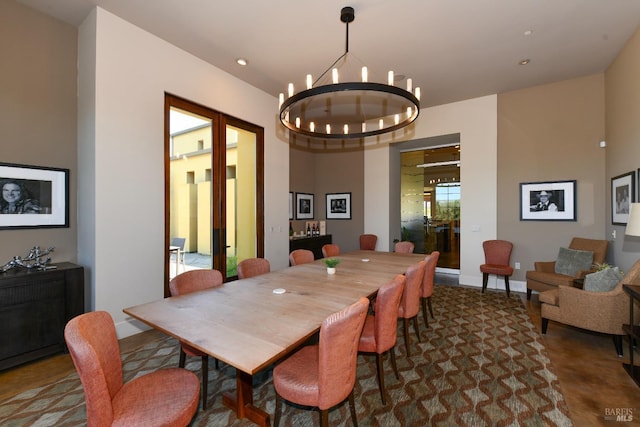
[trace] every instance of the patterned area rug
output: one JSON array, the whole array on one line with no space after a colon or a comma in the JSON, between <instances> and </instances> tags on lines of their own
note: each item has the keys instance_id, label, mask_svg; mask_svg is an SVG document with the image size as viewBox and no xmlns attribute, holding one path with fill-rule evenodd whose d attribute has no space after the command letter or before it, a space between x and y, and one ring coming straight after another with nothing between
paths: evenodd
<instances>
[{"instance_id":1,"label":"patterned area rug","mask_svg":"<svg viewBox=\"0 0 640 427\"><path fill-rule=\"evenodd\" d=\"M492 292L481 294L479 289L456 286L437 286L433 296L434 317L426 330L420 317L422 343L418 343L413 332L411 358L405 356L403 337L400 329L396 351L400 380L396 380L387 357L385 361L385 380L389 396L386 407L381 404L376 378L375 357L359 356L355 401L360 426L572 426L568 409L541 338L532 323L520 298L515 294L508 299L504 293ZM53 384L30 390L0 403L0 426L73 426L87 424L82 387L75 372ZM222 405L221 393L235 390L235 373L233 368L222 364L217 371L210 362L208 411L199 411L191 426L252 426L247 420L238 420L233 413ZM178 366L178 344L173 338L164 338L122 355L125 380L160 368ZM256 405L273 415L275 403L270 369L254 378L254 400ZM318 426L318 413L285 404L281 426ZM331 425L351 425L347 404L330 411L329 420ZM199 358L192 358L186 365L199 376Z\"/></svg>"}]
</instances>

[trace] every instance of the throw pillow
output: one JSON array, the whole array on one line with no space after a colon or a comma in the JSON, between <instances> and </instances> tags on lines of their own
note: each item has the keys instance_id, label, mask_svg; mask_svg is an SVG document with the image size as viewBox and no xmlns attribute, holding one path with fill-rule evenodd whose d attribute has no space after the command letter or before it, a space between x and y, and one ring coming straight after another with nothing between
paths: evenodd
<instances>
[{"instance_id":1,"label":"throw pillow","mask_svg":"<svg viewBox=\"0 0 640 427\"><path fill-rule=\"evenodd\" d=\"M591 251L577 250L561 247L555 265L555 272L557 273L575 277L579 271L590 270L593 263L593 252Z\"/></svg>"},{"instance_id":2,"label":"throw pillow","mask_svg":"<svg viewBox=\"0 0 640 427\"><path fill-rule=\"evenodd\" d=\"M613 290L622 278L622 274L619 271L618 267L614 267L601 270L597 272L585 275L584 285L583 289L586 291L599 292L607 292Z\"/></svg>"}]
</instances>

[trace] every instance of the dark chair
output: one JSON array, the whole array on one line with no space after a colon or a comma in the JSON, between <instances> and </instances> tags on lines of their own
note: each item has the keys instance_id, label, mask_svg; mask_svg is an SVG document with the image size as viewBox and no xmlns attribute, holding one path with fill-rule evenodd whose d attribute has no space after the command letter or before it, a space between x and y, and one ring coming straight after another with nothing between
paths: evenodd
<instances>
[{"instance_id":1,"label":"dark chair","mask_svg":"<svg viewBox=\"0 0 640 427\"><path fill-rule=\"evenodd\" d=\"M485 264L480 265L480 270L483 274L483 279L482 294L487 289L488 277L491 274L504 277L505 283L506 293L508 297L510 296L509 277L513 272L513 268L509 265L510 261L510 257L513 246L511 242L503 240L489 240L483 242L483 248L485 256Z\"/></svg>"},{"instance_id":2,"label":"dark chair","mask_svg":"<svg viewBox=\"0 0 640 427\"><path fill-rule=\"evenodd\" d=\"M322 248L323 257L326 258L338 256L340 253L340 248L338 245L334 244L324 244Z\"/></svg>"},{"instance_id":3,"label":"dark chair","mask_svg":"<svg viewBox=\"0 0 640 427\"><path fill-rule=\"evenodd\" d=\"M122 362L114 323L110 313L103 311L96 311L80 315L70 320L65 327L64 334L68 349L84 388L87 422L88 427L117 425L138 426L148 425L184 427L190 423L198 407L200 387L197 376L188 370L176 368L161 369L137 377L126 383L123 382Z\"/></svg>"},{"instance_id":4,"label":"dark chair","mask_svg":"<svg viewBox=\"0 0 640 427\"><path fill-rule=\"evenodd\" d=\"M250 258L240 261L237 266L238 278L241 279L248 278L263 274L270 272L270 264L268 260L264 258Z\"/></svg>"},{"instance_id":5,"label":"dark chair","mask_svg":"<svg viewBox=\"0 0 640 427\"><path fill-rule=\"evenodd\" d=\"M170 292L172 296L176 296L220 286L223 284L223 276L218 270L210 269L202 269L200 270L191 270L183 273L173 278L169 283ZM206 410L208 383L208 355L186 343L180 342L181 346L179 361L179 367L184 368L187 355L197 357L201 357L202 361L201 369L202 373L202 407ZM218 368L218 361L215 359L216 369Z\"/></svg>"},{"instance_id":6,"label":"dark chair","mask_svg":"<svg viewBox=\"0 0 640 427\"><path fill-rule=\"evenodd\" d=\"M424 277L423 277L421 298L423 318L426 326L428 328L427 304L432 320L434 317L431 300L433 293L435 272L440 253L439 251L435 251L425 257L426 264Z\"/></svg>"},{"instance_id":7,"label":"dark chair","mask_svg":"<svg viewBox=\"0 0 640 427\"><path fill-rule=\"evenodd\" d=\"M377 235L371 234L361 234L359 240L360 246L360 250L375 250L377 241Z\"/></svg>"},{"instance_id":8,"label":"dark chair","mask_svg":"<svg viewBox=\"0 0 640 427\"><path fill-rule=\"evenodd\" d=\"M425 271L426 262L424 260L412 265L406 270L406 281L404 290L398 312L398 317L403 319L404 338L407 356L410 356L410 341L408 327L409 320L413 320L413 326L419 342L421 341L417 319L420 307L421 288Z\"/></svg>"},{"instance_id":9,"label":"dark chair","mask_svg":"<svg viewBox=\"0 0 640 427\"><path fill-rule=\"evenodd\" d=\"M291 266L294 266L307 263L312 263L315 259L312 251L305 249L296 249L290 253L289 258Z\"/></svg>"},{"instance_id":10,"label":"dark chair","mask_svg":"<svg viewBox=\"0 0 640 427\"><path fill-rule=\"evenodd\" d=\"M275 366L273 370L273 383L276 394L276 401L274 419L274 427L278 427L282 409L282 399L298 405L319 408L321 426L328 426L328 410L348 398L353 425L357 425L353 392L356 379L358 344L365 320L369 303L368 299L361 297L358 301L342 310L331 315L321 323L319 335L319 344L303 347Z\"/></svg>"}]
</instances>

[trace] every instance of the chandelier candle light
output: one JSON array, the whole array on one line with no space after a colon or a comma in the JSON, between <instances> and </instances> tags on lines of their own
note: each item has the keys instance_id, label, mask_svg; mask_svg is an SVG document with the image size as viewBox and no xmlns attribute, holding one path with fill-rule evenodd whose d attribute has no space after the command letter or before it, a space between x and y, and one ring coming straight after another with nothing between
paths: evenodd
<instances>
[{"instance_id":1,"label":"chandelier candle light","mask_svg":"<svg viewBox=\"0 0 640 427\"><path fill-rule=\"evenodd\" d=\"M310 73L306 77L306 89L295 94L293 82L288 84L287 100L282 92L279 97L280 110L279 114L282 124L294 133L319 138L336 139L361 138L395 131L412 123L419 115L420 87L413 88L413 80L407 79L407 90L394 86L394 71L388 71L387 84L370 82L367 66L361 68L361 81L340 83L337 64L342 61L346 61L349 50L349 23L354 21L355 13L353 7L343 7L340 18L346 25L346 51L314 82ZM331 70L332 79L330 84L318 85L318 82Z\"/></svg>"}]
</instances>

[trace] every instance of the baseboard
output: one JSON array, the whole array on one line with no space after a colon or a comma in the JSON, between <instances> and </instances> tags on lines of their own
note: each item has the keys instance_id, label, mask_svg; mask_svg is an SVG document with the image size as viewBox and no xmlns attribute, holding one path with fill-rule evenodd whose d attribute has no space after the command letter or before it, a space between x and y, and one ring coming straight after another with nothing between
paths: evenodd
<instances>
[{"instance_id":1,"label":"baseboard","mask_svg":"<svg viewBox=\"0 0 640 427\"><path fill-rule=\"evenodd\" d=\"M459 275L459 282L461 285L477 287L482 288L482 276L469 276ZM487 285L487 289L496 290L500 290L505 291L505 283L503 278L498 278L495 276L489 276L488 284ZM521 281L509 280L510 287L510 291L526 293L526 281Z\"/></svg>"}]
</instances>

